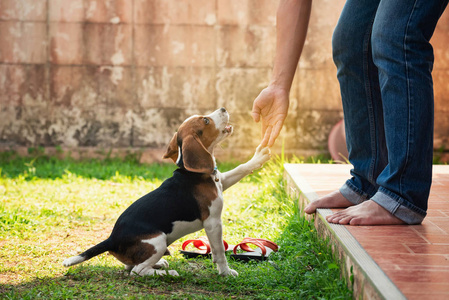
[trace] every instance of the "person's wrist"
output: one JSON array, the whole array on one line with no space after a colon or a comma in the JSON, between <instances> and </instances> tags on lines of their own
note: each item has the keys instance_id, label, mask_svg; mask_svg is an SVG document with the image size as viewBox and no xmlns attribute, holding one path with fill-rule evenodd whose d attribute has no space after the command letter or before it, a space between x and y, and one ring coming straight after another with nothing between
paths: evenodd
<instances>
[{"instance_id":1,"label":"person's wrist","mask_svg":"<svg viewBox=\"0 0 449 300\"><path fill-rule=\"evenodd\" d=\"M283 83L284 82L275 81L277 80L273 80L269 83L268 88L269 88L273 90L280 91L280 92L284 92L287 94L289 94L291 86L291 85Z\"/></svg>"},{"instance_id":2,"label":"person's wrist","mask_svg":"<svg viewBox=\"0 0 449 300\"><path fill-rule=\"evenodd\" d=\"M277 97L283 97L281 98L287 97L288 99L290 92L290 87L288 87L284 85L280 85L276 83L270 83L267 88L273 95L277 95Z\"/></svg>"}]
</instances>

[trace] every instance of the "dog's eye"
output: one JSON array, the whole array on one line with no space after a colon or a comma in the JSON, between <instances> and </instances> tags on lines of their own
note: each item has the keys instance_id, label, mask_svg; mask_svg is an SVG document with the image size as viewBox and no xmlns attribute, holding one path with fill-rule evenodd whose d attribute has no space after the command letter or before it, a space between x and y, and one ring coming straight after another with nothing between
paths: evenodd
<instances>
[{"instance_id":1,"label":"dog's eye","mask_svg":"<svg viewBox=\"0 0 449 300\"><path fill-rule=\"evenodd\" d=\"M210 122L211 121L207 118L203 118L205 124L208 125Z\"/></svg>"}]
</instances>

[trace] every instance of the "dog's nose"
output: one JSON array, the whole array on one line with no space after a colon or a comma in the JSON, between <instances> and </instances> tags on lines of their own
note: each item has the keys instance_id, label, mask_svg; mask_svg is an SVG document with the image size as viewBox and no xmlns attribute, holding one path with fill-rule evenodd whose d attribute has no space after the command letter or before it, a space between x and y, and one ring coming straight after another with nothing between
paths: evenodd
<instances>
[{"instance_id":1,"label":"dog's nose","mask_svg":"<svg viewBox=\"0 0 449 300\"><path fill-rule=\"evenodd\" d=\"M225 113L226 111L227 110L223 107L219 110L221 110L221 112Z\"/></svg>"}]
</instances>

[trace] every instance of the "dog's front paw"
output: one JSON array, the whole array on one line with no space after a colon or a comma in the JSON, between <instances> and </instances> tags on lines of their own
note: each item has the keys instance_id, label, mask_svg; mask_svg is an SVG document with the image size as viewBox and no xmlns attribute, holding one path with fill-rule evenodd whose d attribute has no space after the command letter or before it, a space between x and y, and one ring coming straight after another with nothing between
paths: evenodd
<instances>
[{"instance_id":1,"label":"dog's front paw","mask_svg":"<svg viewBox=\"0 0 449 300\"><path fill-rule=\"evenodd\" d=\"M238 272L232 269L228 268L228 269L219 273L219 275L224 276L230 276L230 275L234 277L238 276Z\"/></svg>"},{"instance_id":2,"label":"dog's front paw","mask_svg":"<svg viewBox=\"0 0 449 300\"><path fill-rule=\"evenodd\" d=\"M252 164L253 170L261 168L263 164L271 158L271 152L269 148L267 147L262 147L260 144L256 149L256 151L253 157L250 161Z\"/></svg>"},{"instance_id":3,"label":"dog's front paw","mask_svg":"<svg viewBox=\"0 0 449 300\"><path fill-rule=\"evenodd\" d=\"M230 275L236 277L234 276L238 276L238 273L234 270L229 268L229 267L226 262L225 264L217 264L217 267L219 275L224 276L228 276Z\"/></svg>"}]
</instances>

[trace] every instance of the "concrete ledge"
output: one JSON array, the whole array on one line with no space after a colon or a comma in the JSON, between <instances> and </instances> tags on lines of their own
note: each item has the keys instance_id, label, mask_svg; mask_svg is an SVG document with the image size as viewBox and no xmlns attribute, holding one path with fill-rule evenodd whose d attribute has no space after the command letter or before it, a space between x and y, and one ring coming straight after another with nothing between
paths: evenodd
<instances>
[{"instance_id":1,"label":"concrete ledge","mask_svg":"<svg viewBox=\"0 0 449 300\"><path fill-rule=\"evenodd\" d=\"M407 299L401 292L361 246L351 233L343 225L329 224L324 218L333 212L329 209L318 209L315 218L308 216L309 220L313 221L319 235L324 238L329 239L331 245L334 251L338 256L340 260L343 274L350 284L353 280L354 299ZM284 178L287 182L287 187L289 195L298 200L302 212L305 205L317 199L318 195L308 183L305 177L307 174L301 171L301 164L285 164ZM346 171L351 167L348 165L329 165L330 168L338 168L342 171Z\"/></svg>"}]
</instances>

